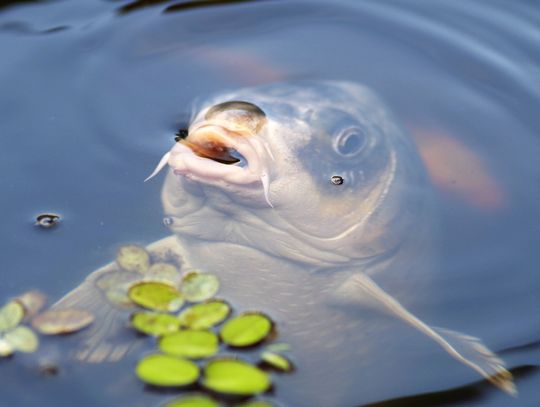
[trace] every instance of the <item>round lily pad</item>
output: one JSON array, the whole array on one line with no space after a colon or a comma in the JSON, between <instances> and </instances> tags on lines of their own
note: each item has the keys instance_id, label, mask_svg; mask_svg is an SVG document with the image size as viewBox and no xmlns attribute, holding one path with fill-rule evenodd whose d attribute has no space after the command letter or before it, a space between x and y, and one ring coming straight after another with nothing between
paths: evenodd
<instances>
[{"instance_id":1,"label":"round lily pad","mask_svg":"<svg viewBox=\"0 0 540 407\"><path fill-rule=\"evenodd\" d=\"M58 334L65 334L78 331L86 327L92 323L94 319L93 315L87 311L73 308L65 308L67 309L49 310L36 316L32 321L33 327L41 333L53 335Z\"/></svg>"},{"instance_id":2,"label":"round lily pad","mask_svg":"<svg viewBox=\"0 0 540 407\"><path fill-rule=\"evenodd\" d=\"M11 345L14 350L27 353L31 353L36 351L39 345L39 341L37 335L29 328L25 326L19 326L14 329L4 334L4 339Z\"/></svg>"},{"instance_id":3,"label":"round lily pad","mask_svg":"<svg viewBox=\"0 0 540 407\"><path fill-rule=\"evenodd\" d=\"M131 315L131 325L139 332L149 335L158 336L178 331L180 327L180 321L176 316L164 313L150 312L137 312Z\"/></svg>"},{"instance_id":4,"label":"round lily pad","mask_svg":"<svg viewBox=\"0 0 540 407\"><path fill-rule=\"evenodd\" d=\"M7 357L13 354L15 350L14 349L10 342L9 342L2 337L0 337L0 357Z\"/></svg>"},{"instance_id":5,"label":"round lily pad","mask_svg":"<svg viewBox=\"0 0 540 407\"><path fill-rule=\"evenodd\" d=\"M195 359L210 357L214 355L218 352L218 345L219 341L217 335L210 331L198 330L182 330L180 331L162 336L159 341L158 346L160 350L167 354Z\"/></svg>"},{"instance_id":6,"label":"round lily pad","mask_svg":"<svg viewBox=\"0 0 540 407\"><path fill-rule=\"evenodd\" d=\"M189 385L195 382L198 378L200 373L198 366L194 363L186 359L168 355L158 354L151 354L140 360L136 367L136 375L144 382L151 385L169 387L176 387Z\"/></svg>"},{"instance_id":7,"label":"round lily pad","mask_svg":"<svg viewBox=\"0 0 540 407\"><path fill-rule=\"evenodd\" d=\"M149 269L150 265L150 257L148 253L144 248L137 245L127 245L120 248L117 253L116 261L119 267L127 271L132 271L141 273L145 273Z\"/></svg>"},{"instance_id":8,"label":"round lily pad","mask_svg":"<svg viewBox=\"0 0 540 407\"><path fill-rule=\"evenodd\" d=\"M24 309L22 304L16 301L12 301L0 308L0 333L8 331L16 327L21 322L24 317Z\"/></svg>"},{"instance_id":9,"label":"round lily pad","mask_svg":"<svg viewBox=\"0 0 540 407\"><path fill-rule=\"evenodd\" d=\"M277 353L266 351L261 354L261 359L266 365L270 366L275 369L284 372L289 372L293 370L293 366L291 362L285 357Z\"/></svg>"},{"instance_id":10,"label":"round lily pad","mask_svg":"<svg viewBox=\"0 0 540 407\"><path fill-rule=\"evenodd\" d=\"M15 301L20 303L24 309L24 315L27 319L32 317L36 314L42 309L46 302L46 296L42 292L35 290L31 290L17 297Z\"/></svg>"},{"instance_id":11,"label":"round lily pad","mask_svg":"<svg viewBox=\"0 0 540 407\"><path fill-rule=\"evenodd\" d=\"M214 296L217 292L219 288L219 280L214 274L195 272L190 272L183 277L180 290L186 300L193 302L199 302L207 300Z\"/></svg>"},{"instance_id":12,"label":"round lily pad","mask_svg":"<svg viewBox=\"0 0 540 407\"><path fill-rule=\"evenodd\" d=\"M228 358L222 358L213 360L207 364L204 370L203 386L215 392L236 395L252 395L264 392L272 385L268 374L256 367L246 362L240 360Z\"/></svg>"},{"instance_id":13,"label":"round lily pad","mask_svg":"<svg viewBox=\"0 0 540 407\"><path fill-rule=\"evenodd\" d=\"M181 278L180 272L178 270L174 265L169 263L159 262L160 263L155 263L150 266L149 270L145 274L145 278L157 281L161 281L176 285L180 282Z\"/></svg>"},{"instance_id":14,"label":"round lily pad","mask_svg":"<svg viewBox=\"0 0 540 407\"><path fill-rule=\"evenodd\" d=\"M240 315L229 320L221 327L220 334L222 341L231 346L244 347L254 345L265 339L271 332L273 327L273 324L269 318L261 313L253 312L249 312Z\"/></svg>"},{"instance_id":15,"label":"round lily pad","mask_svg":"<svg viewBox=\"0 0 540 407\"><path fill-rule=\"evenodd\" d=\"M219 407L219 404L214 400L208 396L196 394L188 395L170 401L166 403L163 407Z\"/></svg>"},{"instance_id":16,"label":"round lily pad","mask_svg":"<svg viewBox=\"0 0 540 407\"><path fill-rule=\"evenodd\" d=\"M129 288L128 293L130 299L135 303L141 306L152 310L173 312L179 310L183 303L183 298L174 286L162 282L148 281L143 281L145 282L136 283Z\"/></svg>"},{"instance_id":17,"label":"round lily pad","mask_svg":"<svg viewBox=\"0 0 540 407\"><path fill-rule=\"evenodd\" d=\"M231 307L223 300L209 300L209 301L191 306L180 313L179 318L182 325L193 329L208 329L221 322L227 318L231 311Z\"/></svg>"}]
</instances>

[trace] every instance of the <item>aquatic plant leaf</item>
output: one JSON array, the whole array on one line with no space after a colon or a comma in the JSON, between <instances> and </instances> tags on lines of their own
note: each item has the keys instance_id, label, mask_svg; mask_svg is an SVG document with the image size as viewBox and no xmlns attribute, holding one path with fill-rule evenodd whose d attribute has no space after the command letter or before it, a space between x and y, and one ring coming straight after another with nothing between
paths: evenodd
<instances>
[{"instance_id":1,"label":"aquatic plant leaf","mask_svg":"<svg viewBox=\"0 0 540 407\"><path fill-rule=\"evenodd\" d=\"M148 281L144 281L142 282L136 283L129 288L128 293L129 298L135 303L143 307L154 310L174 312L179 310L184 302L182 296L174 286L162 282Z\"/></svg>"},{"instance_id":2,"label":"aquatic plant leaf","mask_svg":"<svg viewBox=\"0 0 540 407\"><path fill-rule=\"evenodd\" d=\"M162 281L170 284L175 285L179 284L181 279L181 275L176 266L172 264L163 262L159 262L151 265L149 269L145 274L145 278L156 281Z\"/></svg>"},{"instance_id":3,"label":"aquatic plant leaf","mask_svg":"<svg viewBox=\"0 0 540 407\"><path fill-rule=\"evenodd\" d=\"M117 306L123 308L128 308L135 307L135 304L129 299L128 292L129 287L143 278L142 273L131 271L119 270L106 273L98 279L96 280L96 284L100 289L104 291L108 301Z\"/></svg>"},{"instance_id":4,"label":"aquatic plant leaf","mask_svg":"<svg viewBox=\"0 0 540 407\"><path fill-rule=\"evenodd\" d=\"M11 345L14 350L27 353L31 353L36 351L39 345L39 341L37 335L29 328L25 326L19 326L14 329L10 331L5 334L4 339Z\"/></svg>"},{"instance_id":5,"label":"aquatic plant leaf","mask_svg":"<svg viewBox=\"0 0 540 407\"><path fill-rule=\"evenodd\" d=\"M277 353L286 352L291 350L291 345L286 343L272 343L266 346L265 347L265 351L275 352Z\"/></svg>"},{"instance_id":6,"label":"aquatic plant leaf","mask_svg":"<svg viewBox=\"0 0 540 407\"><path fill-rule=\"evenodd\" d=\"M226 344L237 347L244 347L254 345L262 341L272 332L273 324L269 318L262 313L252 312L247 312L229 320L221 327L220 334L222 339Z\"/></svg>"},{"instance_id":7,"label":"aquatic plant leaf","mask_svg":"<svg viewBox=\"0 0 540 407\"><path fill-rule=\"evenodd\" d=\"M293 370L293 366L291 362L285 357L276 353L268 351L264 351L261 355L261 359L263 362L277 370L284 372L289 372Z\"/></svg>"},{"instance_id":8,"label":"aquatic plant leaf","mask_svg":"<svg viewBox=\"0 0 540 407\"><path fill-rule=\"evenodd\" d=\"M186 357L192 359L207 358L215 355L218 351L218 345L219 341L217 335L210 331L198 330L182 330L177 332L165 335L161 337L158 343L159 349L164 353L176 356Z\"/></svg>"},{"instance_id":9,"label":"aquatic plant leaf","mask_svg":"<svg viewBox=\"0 0 540 407\"><path fill-rule=\"evenodd\" d=\"M137 245L127 245L123 246L118 250L116 260L118 266L124 270L129 271L144 273L149 270L150 264L150 255L144 248Z\"/></svg>"},{"instance_id":10,"label":"aquatic plant leaf","mask_svg":"<svg viewBox=\"0 0 540 407\"><path fill-rule=\"evenodd\" d=\"M179 320L183 326L194 329L208 329L216 325L226 319L229 315L231 311L231 307L224 300L211 300L204 303L197 304L190 307L181 312L179 316Z\"/></svg>"},{"instance_id":11,"label":"aquatic plant leaf","mask_svg":"<svg viewBox=\"0 0 540 407\"><path fill-rule=\"evenodd\" d=\"M209 397L204 395L194 394L190 394L192 395L187 395L170 401L163 405L163 407L219 407L219 405L216 401Z\"/></svg>"},{"instance_id":12,"label":"aquatic plant leaf","mask_svg":"<svg viewBox=\"0 0 540 407\"><path fill-rule=\"evenodd\" d=\"M128 288L134 283L141 280L143 277L140 273L131 271L118 270L105 273L96 280L97 287L104 291L107 291L111 289L118 289L123 288L127 291Z\"/></svg>"},{"instance_id":13,"label":"aquatic plant leaf","mask_svg":"<svg viewBox=\"0 0 540 407\"><path fill-rule=\"evenodd\" d=\"M22 304L16 301L12 301L0 308L0 333L8 331L16 327L23 320L24 316L24 308Z\"/></svg>"},{"instance_id":14,"label":"aquatic plant leaf","mask_svg":"<svg viewBox=\"0 0 540 407\"><path fill-rule=\"evenodd\" d=\"M94 316L89 312L85 310L72 308L65 308L67 309L49 310L36 316L32 321L32 326L39 332L43 334L50 335L73 333L86 327L94 321Z\"/></svg>"},{"instance_id":15,"label":"aquatic plant leaf","mask_svg":"<svg viewBox=\"0 0 540 407\"><path fill-rule=\"evenodd\" d=\"M155 312L137 312L132 315L130 321L133 328L142 333L149 335L158 336L178 331L180 328L180 321L176 316L168 314Z\"/></svg>"},{"instance_id":16,"label":"aquatic plant leaf","mask_svg":"<svg viewBox=\"0 0 540 407\"><path fill-rule=\"evenodd\" d=\"M199 302L207 300L214 296L217 292L219 288L219 280L214 274L195 272L190 272L183 277L180 290L186 300L193 302Z\"/></svg>"},{"instance_id":17,"label":"aquatic plant leaf","mask_svg":"<svg viewBox=\"0 0 540 407\"><path fill-rule=\"evenodd\" d=\"M13 354L14 352L13 346L6 340L2 337L0 337L0 357L7 357Z\"/></svg>"},{"instance_id":18,"label":"aquatic plant leaf","mask_svg":"<svg viewBox=\"0 0 540 407\"><path fill-rule=\"evenodd\" d=\"M194 383L198 378L200 374L198 366L194 363L186 359L168 355L158 354L151 354L140 360L136 367L136 374L141 380L150 385L168 387L174 387L185 386Z\"/></svg>"},{"instance_id":19,"label":"aquatic plant leaf","mask_svg":"<svg viewBox=\"0 0 540 407\"><path fill-rule=\"evenodd\" d=\"M209 362L204 369L203 385L210 390L220 393L239 395L252 395L264 392L269 389L271 382L268 374L256 367L246 362L240 360L229 358L220 358Z\"/></svg>"},{"instance_id":20,"label":"aquatic plant leaf","mask_svg":"<svg viewBox=\"0 0 540 407\"><path fill-rule=\"evenodd\" d=\"M37 290L31 290L17 297L15 301L20 303L24 309L24 317L27 319L31 318L35 315L42 309L46 302L46 296L41 292Z\"/></svg>"}]
</instances>

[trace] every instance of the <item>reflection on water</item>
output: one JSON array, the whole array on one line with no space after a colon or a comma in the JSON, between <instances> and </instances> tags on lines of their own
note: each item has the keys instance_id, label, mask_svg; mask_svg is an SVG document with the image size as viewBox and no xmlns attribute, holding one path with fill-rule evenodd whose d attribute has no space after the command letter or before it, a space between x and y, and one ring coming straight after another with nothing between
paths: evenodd
<instances>
[{"instance_id":1,"label":"reflection on water","mask_svg":"<svg viewBox=\"0 0 540 407\"><path fill-rule=\"evenodd\" d=\"M540 257L537 249L540 169L536 163L540 153L538 105L540 10L534 3L445 1L352 1L210 2L213 7L198 7L203 2L82 0L75 2L0 2L0 133L4 142L0 160L3 222L0 299L37 287L56 299L77 285L88 273L112 259L116 247L130 240L146 244L166 235L159 199L161 182L142 183L161 154L170 147L175 133L190 116L191 103L217 91L260 83L307 78L347 79L366 84L384 98L417 143L436 191L440 225L440 264L429 274L429 288L399 298L425 320L483 338L514 370L520 397L514 400L477 381L477 377L410 329L377 313L369 317L389 325L379 339L386 352L365 357L371 369L354 377L355 387L344 398L343 405L378 403L385 405L478 405L487 406L530 405L537 401L540 326L537 267ZM145 391L130 373L138 355L110 367L77 365L63 360L61 347L77 344L76 335L61 342L46 338L39 356L20 355L0 363L5 405L35 405L37 401L65 405L158 404L169 396ZM299 405L290 377L277 377L275 398L285 405ZM35 215L49 212L62 214L62 226L44 231L34 228ZM42 378L38 367L51 360L61 360L58 376ZM162 14L165 7L181 7L183 12Z\"/></svg>"}]
</instances>

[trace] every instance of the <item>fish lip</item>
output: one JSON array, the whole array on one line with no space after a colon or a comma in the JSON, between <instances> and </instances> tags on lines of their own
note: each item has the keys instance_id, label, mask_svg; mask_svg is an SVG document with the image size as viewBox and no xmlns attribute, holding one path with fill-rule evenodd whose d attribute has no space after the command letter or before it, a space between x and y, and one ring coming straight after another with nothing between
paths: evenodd
<instances>
[{"instance_id":1,"label":"fish lip","mask_svg":"<svg viewBox=\"0 0 540 407\"><path fill-rule=\"evenodd\" d=\"M172 148L168 163L175 173L200 181L214 181L221 180L234 184L247 184L261 181L261 175L264 171L262 162L264 158L260 155L264 150L261 146L262 141L259 136L246 134L228 128L221 123L203 122L190 127L189 135L184 142L180 141ZM219 143L225 147L234 149L245 158L246 165L242 167L234 164L221 163L210 158L198 155L189 145L201 144L209 139Z\"/></svg>"}]
</instances>

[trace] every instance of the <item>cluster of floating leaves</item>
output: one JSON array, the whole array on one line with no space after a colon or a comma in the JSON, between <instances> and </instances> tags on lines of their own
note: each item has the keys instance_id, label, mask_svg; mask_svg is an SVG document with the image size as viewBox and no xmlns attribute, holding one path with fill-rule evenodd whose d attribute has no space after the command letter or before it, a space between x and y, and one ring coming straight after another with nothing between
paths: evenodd
<instances>
[{"instance_id":1,"label":"cluster of floating leaves","mask_svg":"<svg viewBox=\"0 0 540 407\"><path fill-rule=\"evenodd\" d=\"M38 314L45 304L46 300L44 295L37 291L30 291L6 303L0 310L0 357L10 356L15 352L31 353L37 351L39 344L39 339L36 333L29 327L21 323L30 321L33 328L42 334L63 334L75 332L89 325L93 320L93 316L86 311L73 309L51 310Z\"/></svg>"},{"instance_id":2,"label":"cluster of floating leaves","mask_svg":"<svg viewBox=\"0 0 540 407\"><path fill-rule=\"evenodd\" d=\"M291 362L281 353L288 348L267 346L260 354L257 365L239 357L219 353L225 349L239 351L269 341L276 334L275 326L271 319L261 312L247 312L234 316L232 308L225 300L214 298L220 286L217 277L211 274L193 271L181 276L174 264L159 262L152 264L151 257L142 247L131 245L120 249L116 261L120 270L108 274L98 281L98 285L115 304L126 307L137 306L145 309L133 312L130 319L131 326L140 333L155 337L158 351L147 355L138 362L135 372L139 379L151 386L170 388L200 388L202 393L191 393L167 403L166 407L193 406L219 406L216 397L236 397L244 399L265 393L273 386L269 371L288 372L293 369ZM256 399L238 406L273 406L267 401Z\"/></svg>"}]
</instances>

